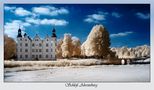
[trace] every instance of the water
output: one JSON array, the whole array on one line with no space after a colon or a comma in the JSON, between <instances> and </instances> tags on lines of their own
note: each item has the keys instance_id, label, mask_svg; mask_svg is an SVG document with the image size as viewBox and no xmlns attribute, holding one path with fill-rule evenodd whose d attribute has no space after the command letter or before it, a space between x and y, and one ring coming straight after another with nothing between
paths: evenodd
<instances>
[{"instance_id":1,"label":"water","mask_svg":"<svg viewBox=\"0 0 154 90\"><path fill-rule=\"evenodd\" d=\"M103 65L93 66L75 67L60 67L48 68L43 70L25 71L18 71L18 69L10 68L12 69L5 69L4 77L4 81L7 82L56 82L75 81L87 81L106 82L149 82L150 80L150 64L146 64L144 65Z\"/></svg>"}]
</instances>

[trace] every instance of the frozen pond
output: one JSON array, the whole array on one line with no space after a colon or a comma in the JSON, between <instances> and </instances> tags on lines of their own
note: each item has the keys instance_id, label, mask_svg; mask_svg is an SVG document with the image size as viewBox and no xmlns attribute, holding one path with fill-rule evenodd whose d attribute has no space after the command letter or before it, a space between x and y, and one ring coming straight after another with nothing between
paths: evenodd
<instances>
[{"instance_id":1,"label":"frozen pond","mask_svg":"<svg viewBox=\"0 0 154 90\"><path fill-rule=\"evenodd\" d=\"M13 71L13 68L12 71L7 72L8 68L7 70L5 69L4 77L4 81L7 82L52 82L59 81L57 82L63 81L61 82L68 81L88 81L107 82L149 82L150 80L150 64L147 64L143 65L101 65L93 66L75 67L57 67L49 68L41 70L27 71Z\"/></svg>"}]
</instances>

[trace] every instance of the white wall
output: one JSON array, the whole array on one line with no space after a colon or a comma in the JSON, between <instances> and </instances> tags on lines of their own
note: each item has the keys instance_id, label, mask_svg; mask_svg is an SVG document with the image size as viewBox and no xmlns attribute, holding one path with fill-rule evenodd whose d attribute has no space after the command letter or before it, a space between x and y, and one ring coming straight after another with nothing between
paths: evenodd
<instances>
[{"instance_id":1,"label":"white wall","mask_svg":"<svg viewBox=\"0 0 154 90\"><path fill-rule=\"evenodd\" d=\"M54 60L56 59L56 55L55 51L56 47L56 37L54 40L53 38L48 36L43 40L42 41L38 35L36 35L32 41L28 39L28 37L27 36L22 38L17 38L17 50L18 48L17 53L17 59L20 60L36 60L34 59L43 60ZM29 52L25 52L25 49L29 50L27 51ZM28 45L29 46L25 46L26 42ZM25 57L25 55L28 55L28 58ZM22 49L22 52L20 52L20 49ZM20 58L20 55L22 55L22 58ZM23 46L20 46L20 42L22 45ZM48 49L48 52L45 50ZM45 45L48 44L48 46ZM47 55L48 57L45 56ZM27 42L26 40L27 38ZM34 43L34 47L33 45ZM40 45L41 43L41 47ZM23 40L20 40L21 39Z\"/></svg>"}]
</instances>

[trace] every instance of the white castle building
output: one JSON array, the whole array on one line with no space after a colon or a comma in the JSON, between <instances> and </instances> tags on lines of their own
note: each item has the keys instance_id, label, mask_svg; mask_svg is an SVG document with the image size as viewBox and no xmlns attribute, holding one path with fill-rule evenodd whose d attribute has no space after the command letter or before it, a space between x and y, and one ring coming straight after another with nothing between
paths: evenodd
<instances>
[{"instance_id":1,"label":"white castle building","mask_svg":"<svg viewBox=\"0 0 154 90\"><path fill-rule=\"evenodd\" d=\"M37 35L32 39L28 36L26 35L28 34L24 34L22 37L21 29L19 27L17 38L17 59L20 60L56 60L56 36L55 31L56 31L54 27L52 31L52 36L49 36L47 35L44 40L41 40L39 36L40 35L35 34Z\"/></svg>"}]
</instances>

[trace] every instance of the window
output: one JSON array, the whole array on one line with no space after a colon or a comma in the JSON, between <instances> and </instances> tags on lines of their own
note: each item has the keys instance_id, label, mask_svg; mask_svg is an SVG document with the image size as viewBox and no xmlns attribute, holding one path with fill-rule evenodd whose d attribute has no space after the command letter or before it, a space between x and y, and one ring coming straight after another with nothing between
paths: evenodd
<instances>
[{"instance_id":1,"label":"window","mask_svg":"<svg viewBox=\"0 0 154 90\"><path fill-rule=\"evenodd\" d=\"M51 53L53 51L51 48Z\"/></svg>"},{"instance_id":2,"label":"window","mask_svg":"<svg viewBox=\"0 0 154 90\"><path fill-rule=\"evenodd\" d=\"M32 51L33 52L35 52L33 48Z\"/></svg>"},{"instance_id":3,"label":"window","mask_svg":"<svg viewBox=\"0 0 154 90\"><path fill-rule=\"evenodd\" d=\"M46 52L48 52L48 49L46 49Z\"/></svg>"},{"instance_id":4,"label":"window","mask_svg":"<svg viewBox=\"0 0 154 90\"><path fill-rule=\"evenodd\" d=\"M45 45L48 47L48 44Z\"/></svg>"},{"instance_id":5,"label":"window","mask_svg":"<svg viewBox=\"0 0 154 90\"><path fill-rule=\"evenodd\" d=\"M23 38L19 39L22 40L22 39Z\"/></svg>"},{"instance_id":6,"label":"window","mask_svg":"<svg viewBox=\"0 0 154 90\"><path fill-rule=\"evenodd\" d=\"M28 49L25 49L25 52L28 52Z\"/></svg>"},{"instance_id":7,"label":"window","mask_svg":"<svg viewBox=\"0 0 154 90\"><path fill-rule=\"evenodd\" d=\"M38 39L35 39L35 41L38 41Z\"/></svg>"},{"instance_id":8,"label":"window","mask_svg":"<svg viewBox=\"0 0 154 90\"><path fill-rule=\"evenodd\" d=\"M39 59L40 58L43 56L39 55Z\"/></svg>"},{"instance_id":9,"label":"window","mask_svg":"<svg viewBox=\"0 0 154 90\"><path fill-rule=\"evenodd\" d=\"M20 52L22 52L22 49L20 49Z\"/></svg>"},{"instance_id":10,"label":"window","mask_svg":"<svg viewBox=\"0 0 154 90\"><path fill-rule=\"evenodd\" d=\"M38 59L38 55L36 55L37 60Z\"/></svg>"},{"instance_id":11,"label":"window","mask_svg":"<svg viewBox=\"0 0 154 90\"><path fill-rule=\"evenodd\" d=\"M24 40L27 41L27 39Z\"/></svg>"},{"instance_id":12,"label":"window","mask_svg":"<svg viewBox=\"0 0 154 90\"><path fill-rule=\"evenodd\" d=\"M51 45L52 47L52 42Z\"/></svg>"},{"instance_id":13,"label":"window","mask_svg":"<svg viewBox=\"0 0 154 90\"><path fill-rule=\"evenodd\" d=\"M32 55L32 58L35 58L35 55Z\"/></svg>"},{"instance_id":14,"label":"window","mask_svg":"<svg viewBox=\"0 0 154 90\"><path fill-rule=\"evenodd\" d=\"M32 46L34 47L35 46L33 42Z\"/></svg>"},{"instance_id":15,"label":"window","mask_svg":"<svg viewBox=\"0 0 154 90\"><path fill-rule=\"evenodd\" d=\"M47 40L48 42L48 39Z\"/></svg>"},{"instance_id":16,"label":"window","mask_svg":"<svg viewBox=\"0 0 154 90\"><path fill-rule=\"evenodd\" d=\"M22 58L22 55L20 55L20 58Z\"/></svg>"},{"instance_id":17,"label":"window","mask_svg":"<svg viewBox=\"0 0 154 90\"><path fill-rule=\"evenodd\" d=\"M26 48L28 45L28 43L25 43Z\"/></svg>"},{"instance_id":18,"label":"window","mask_svg":"<svg viewBox=\"0 0 154 90\"><path fill-rule=\"evenodd\" d=\"M51 57L52 59L52 54Z\"/></svg>"},{"instance_id":19,"label":"window","mask_svg":"<svg viewBox=\"0 0 154 90\"><path fill-rule=\"evenodd\" d=\"M20 43L20 46L22 46L22 43Z\"/></svg>"},{"instance_id":20,"label":"window","mask_svg":"<svg viewBox=\"0 0 154 90\"><path fill-rule=\"evenodd\" d=\"M28 58L28 55L25 55L25 58Z\"/></svg>"},{"instance_id":21,"label":"window","mask_svg":"<svg viewBox=\"0 0 154 90\"><path fill-rule=\"evenodd\" d=\"M38 49L36 49L36 52L38 52Z\"/></svg>"},{"instance_id":22,"label":"window","mask_svg":"<svg viewBox=\"0 0 154 90\"><path fill-rule=\"evenodd\" d=\"M39 49L39 52L41 52L41 49Z\"/></svg>"},{"instance_id":23,"label":"window","mask_svg":"<svg viewBox=\"0 0 154 90\"><path fill-rule=\"evenodd\" d=\"M48 55L46 55L46 58L48 58Z\"/></svg>"},{"instance_id":24,"label":"window","mask_svg":"<svg viewBox=\"0 0 154 90\"><path fill-rule=\"evenodd\" d=\"M40 42L39 44L40 48L42 46Z\"/></svg>"}]
</instances>

